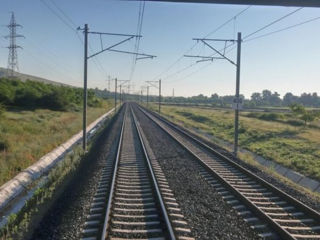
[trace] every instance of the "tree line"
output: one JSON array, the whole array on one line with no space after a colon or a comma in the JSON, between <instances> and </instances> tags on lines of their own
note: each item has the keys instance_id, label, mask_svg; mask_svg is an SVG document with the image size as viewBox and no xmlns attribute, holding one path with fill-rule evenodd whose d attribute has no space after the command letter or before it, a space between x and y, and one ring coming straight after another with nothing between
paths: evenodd
<instances>
[{"instance_id":1,"label":"tree line","mask_svg":"<svg viewBox=\"0 0 320 240\"><path fill-rule=\"evenodd\" d=\"M29 80L23 82L18 79L14 79L0 78L0 109L12 107L26 108L29 109L43 108L62 111L76 111L80 110L83 100L83 90L80 88L72 87L61 85L56 85L50 84ZM98 107L102 105L101 99L96 96L93 90L88 90L88 105L94 107Z\"/></svg>"},{"instance_id":2,"label":"tree line","mask_svg":"<svg viewBox=\"0 0 320 240\"><path fill-rule=\"evenodd\" d=\"M270 107L268 106L276 107L287 107L293 104L300 104L306 107L320 107L320 96L317 95L317 93L302 93L299 97L289 92L285 94L283 98L280 98L280 94L276 92L272 92L269 90L264 90L260 93L256 92L251 95L250 99L246 99L243 95L239 95L241 99L242 97L245 107ZM214 106L220 107L224 107L229 106L233 103L234 95L219 96L219 95L215 93L208 97L202 94L196 96L188 97L167 97L163 98L164 102L186 103L203 104L210 104Z\"/></svg>"}]
</instances>

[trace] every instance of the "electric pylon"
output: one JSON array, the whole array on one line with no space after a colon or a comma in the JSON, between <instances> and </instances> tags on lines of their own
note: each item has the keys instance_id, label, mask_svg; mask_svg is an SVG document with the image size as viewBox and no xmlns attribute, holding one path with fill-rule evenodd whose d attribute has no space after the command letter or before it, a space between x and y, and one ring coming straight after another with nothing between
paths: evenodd
<instances>
[{"instance_id":1,"label":"electric pylon","mask_svg":"<svg viewBox=\"0 0 320 240\"><path fill-rule=\"evenodd\" d=\"M22 27L21 25L16 23L13 11L11 14L11 19L9 25L6 26L9 28L9 35L4 37L7 39L9 39L9 44L11 44L7 47L9 50L8 60L7 75L9 77L14 77L14 73L15 71L19 72L18 61L17 49L20 48L22 49L22 47L16 44L16 38L23 37L25 36L18 34L17 35L16 28L18 27Z\"/></svg>"}]
</instances>

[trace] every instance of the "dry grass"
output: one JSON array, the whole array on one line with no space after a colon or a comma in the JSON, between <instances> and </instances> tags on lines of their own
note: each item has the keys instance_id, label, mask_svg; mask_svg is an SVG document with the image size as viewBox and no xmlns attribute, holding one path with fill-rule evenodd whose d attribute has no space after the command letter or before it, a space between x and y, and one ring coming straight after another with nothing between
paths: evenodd
<instances>
[{"instance_id":1,"label":"dry grass","mask_svg":"<svg viewBox=\"0 0 320 240\"><path fill-rule=\"evenodd\" d=\"M34 163L41 157L55 148L81 130L82 124L82 112L64 112L47 110L41 109L43 110L28 111L8 109L4 116L0 118L0 185L1 185L13 177L22 170ZM103 107L99 108L88 108L88 124L92 122L113 107L112 102L104 102Z\"/></svg>"},{"instance_id":2,"label":"dry grass","mask_svg":"<svg viewBox=\"0 0 320 240\"><path fill-rule=\"evenodd\" d=\"M320 129L315 127L295 126L287 123L283 120L279 121L263 120L256 118L247 116L247 113L242 112L240 118L240 127L239 142L241 147L249 150L267 159L273 160L299 172L306 175L320 180ZM196 128L209 134L231 143L233 142L234 126L234 114L232 110L221 110L203 109L187 107L162 106L162 114L170 117L174 122L183 122L186 127ZM319 124L314 122L313 125Z\"/></svg>"}]
</instances>

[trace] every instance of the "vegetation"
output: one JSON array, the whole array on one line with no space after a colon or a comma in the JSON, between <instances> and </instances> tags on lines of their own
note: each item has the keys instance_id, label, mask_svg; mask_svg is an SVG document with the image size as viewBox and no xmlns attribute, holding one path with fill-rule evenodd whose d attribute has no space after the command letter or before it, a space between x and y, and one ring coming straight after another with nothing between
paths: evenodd
<instances>
[{"instance_id":1,"label":"vegetation","mask_svg":"<svg viewBox=\"0 0 320 240\"><path fill-rule=\"evenodd\" d=\"M0 103L0 118L3 117L3 116L5 112L5 108L4 104Z\"/></svg>"},{"instance_id":2,"label":"vegetation","mask_svg":"<svg viewBox=\"0 0 320 240\"><path fill-rule=\"evenodd\" d=\"M309 121L306 127L304 119L297 118L296 113L277 113L241 112L240 118L239 139L240 146L260 155L265 158L273 160L301 173L315 178L320 179L320 164L319 160L320 154L320 120ZM188 128L200 130L205 133L210 134L229 143L233 143L234 127L234 114L232 110L219 110L201 109L185 107L162 106L162 113L172 119L172 120L181 124Z\"/></svg>"},{"instance_id":3,"label":"vegetation","mask_svg":"<svg viewBox=\"0 0 320 240\"><path fill-rule=\"evenodd\" d=\"M32 226L36 220L38 216L42 214L50 204L47 203L51 201L58 193L63 184L64 181L72 176L76 171L82 160L86 158L81 149L81 146L77 146L74 150L67 155L64 160L59 163L49 174L46 183L40 187L35 190L32 197L28 200L26 202L22 209L17 213L12 214L9 216L7 224L2 228L0 230L0 239L24 239L25 235Z\"/></svg>"},{"instance_id":4,"label":"vegetation","mask_svg":"<svg viewBox=\"0 0 320 240\"><path fill-rule=\"evenodd\" d=\"M32 111L26 110L28 111L13 109L6 112L3 118L0 118L0 185L14 176L20 171L27 167L36 161L41 157L55 148L65 141L73 135L80 131L82 124L82 112L68 112L40 109ZM93 121L113 107L112 102L103 102L103 106L98 108L88 107L88 124Z\"/></svg>"},{"instance_id":5,"label":"vegetation","mask_svg":"<svg viewBox=\"0 0 320 240\"><path fill-rule=\"evenodd\" d=\"M320 113L319 111L311 110L306 110L305 107L300 104L292 104L290 107L291 110L297 117L305 122L305 125L307 125L307 123L312 122L318 118L320 117Z\"/></svg>"},{"instance_id":6,"label":"vegetation","mask_svg":"<svg viewBox=\"0 0 320 240\"><path fill-rule=\"evenodd\" d=\"M83 90L79 88L70 87L64 86L60 86L33 81L27 80L25 83L17 79L10 79L0 78L0 103L5 105L8 107L16 107L32 109L37 109L42 108L54 110L65 111L71 110L76 111L80 110L81 105L83 101ZM97 98L93 90L88 90L88 106L95 107L101 107L102 103L101 99Z\"/></svg>"},{"instance_id":7,"label":"vegetation","mask_svg":"<svg viewBox=\"0 0 320 240\"><path fill-rule=\"evenodd\" d=\"M250 99L245 99L244 95L240 95L240 98L243 99L244 106L248 108L263 107L284 107L286 108L293 104L298 104L302 105L306 107L320 107L320 96L317 95L317 93L304 93L299 96L296 96L289 92L285 94L283 98L280 98L280 96L277 92L273 92L273 93L269 90L263 90L262 93L255 92L251 95ZM219 96L219 95L215 93L208 97L202 94L196 96L188 97L162 97L162 101L165 103L185 104L196 105L204 105L216 107L229 107L233 103L234 95ZM158 102L158 96L149 96L149 102ZM131 97L137 99L141 96L131 96ZM144 101L146 101L146 97L144 97Z\"/></svg>"},{"instance_id":8,"label":"vegetation","mask_svg":"<svg viewBox=\"0 0 320 240\"><path fill-rule=\"evenodd\" d=\"M31 81L22 82L16 79L8 79L2 78L0 81L0 185L9 180L22 170L31 165L41 157L58 146L80 130L82 125L82 112L80 112L82 105L82 89L65 86L60 86ZM96 96L93 90L89 90L88 97L88 109L87 113L88 123L92 122L107 111L111 109L113 105L110 101L106 101Z\"/></svg>"}]
</instances>

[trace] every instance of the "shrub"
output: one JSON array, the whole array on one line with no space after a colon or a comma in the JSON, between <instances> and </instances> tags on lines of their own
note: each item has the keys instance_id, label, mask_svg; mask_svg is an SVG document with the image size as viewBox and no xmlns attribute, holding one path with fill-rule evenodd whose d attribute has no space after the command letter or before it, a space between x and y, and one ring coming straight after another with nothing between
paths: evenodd
<instances>
[{"instance_id":1,"label":"shrub","mask_svg":"<svg viewBox=\"0 0 320 240\"><path fill-rule=\"evenodd\" d=\"M253 118L259 118L261 115L261 113L257 112L251 112L247 114L246 117Z\"/></svg>"},{"instance_id":2,"label":"shrub","mask_svg":"<svg viewBox=\"0 0 320 240\"><path fill-rule=\"evenodd\" d=\"M285 117L281 114L277 113L266 113L262 114L260 117L259 115L259 119L264 120L270 121L274 121L279 120L284 118Z\"/></svg>"},{"instance_id":3,"label":"shrub","mask_svg":"<svg viewBox=\"0 0 320 240\"><path fill-rule=\"evenodd\" d=\"M4 114L6 109L4 105L5 104L0 103L0 117L3 117Z\"/></svg>"},{"instance_id":4,"label":"shrub","mask_svg":"<svg viewBox=\"0 0 320 240\"><path fill-rule=\"evenodd\" d=\"M293 113L297 117L301 120L304 121L305 125L306 125L311 122L320 117L320 112L316 111L309 111L305 109L305 107L300 104L292 104L290 107L290 108Z\"/></svg>"},{"instance_id":5,"label":"shrub","mask_svg":"<svg viewBox=\"0 0 320 240\"><path fill-rule=\"evenodd\" d=\"M80 106L83 102L83 90L79 88L64 86L60 86L27 80L25 83L19 80L15 80L2 78L0 81L0 102L9 106L25 107L32 108L45 108L53 110L58 110L62 111L73 110L79 111ZM92 107L102 107L102 100L98 98L93 90L88 90L88 105Z\"/></svg>"}]
</instances>

